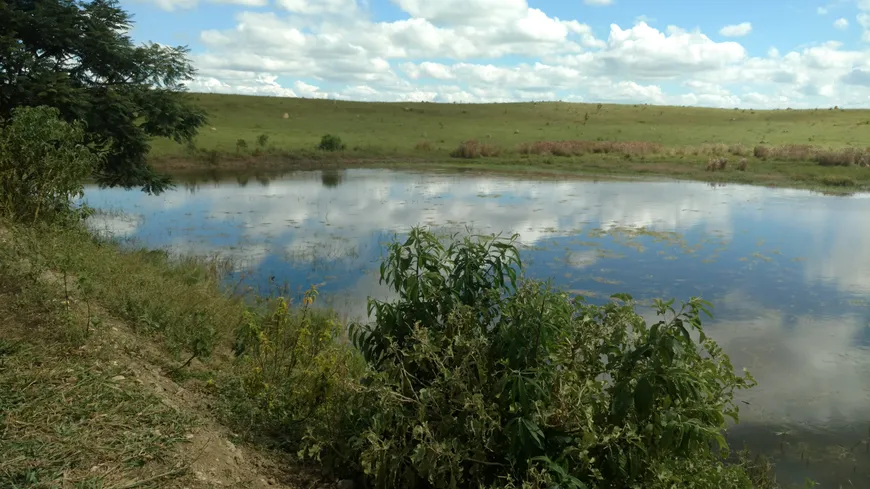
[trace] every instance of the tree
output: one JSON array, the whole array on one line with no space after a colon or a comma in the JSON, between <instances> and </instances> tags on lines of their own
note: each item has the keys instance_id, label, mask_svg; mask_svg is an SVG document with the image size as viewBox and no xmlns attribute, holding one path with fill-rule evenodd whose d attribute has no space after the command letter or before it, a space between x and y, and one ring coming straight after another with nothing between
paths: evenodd
<instances>
[{"instance_id":1,"label":"tree","mask_svg":"<svg viewBox=\"0 0 870 489\"><path fill-rule=\"evenodd\" d=\"M0 214L15 220L33 222L42 219L63 223L80 215L80 209L71 207L71 199L81 196L84 182L98 162L97 157L83 144L84 132L81 123L68 123L59 119L57 109L43 106L39 107L23 107L15 109L10 123L0 130Z\"/></svg>"},{"instance_id":2,"label":"tree","mask_svg":"<svg viewBox=\"0 0 870 489\"><path fill-rule=\"evenodd\" d=\"M81 121L86 127L85 144L101 158L94 173L99 183L106 186L139 187L148 192L160 192L169 185L169 178L155 173L146 160L151 137L169 137L180 143L191 140L205 121L205 114L186 97L184 85L195 73L187 58L187 47L168 47L153 43L135 45L127 33L133 24L130 15L120 8L116 0L5 0L0 3L0 124L9 125L12 112L16 107L46 105L57 108L62 118L70 122Z\"/></svg>"}]
</instances>

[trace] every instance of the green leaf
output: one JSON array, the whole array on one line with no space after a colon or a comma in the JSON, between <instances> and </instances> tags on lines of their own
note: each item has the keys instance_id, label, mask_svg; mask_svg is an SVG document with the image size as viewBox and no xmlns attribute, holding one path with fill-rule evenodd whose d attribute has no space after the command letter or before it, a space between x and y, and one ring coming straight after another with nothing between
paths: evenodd
<instances>
[{"instance_id":1,"label":"green leaf","mask_svg":"<svg viewBox=\"0 0 870 489\"><path fill-rule=\"evenodd\" d=\"M538 448L543 448L543 439L544 435L542 431L538 425L534 422L526 418L520 418L519 421L525 430L530 436L534 441Z\"/></svg>"},{"instance_id":2,"label":"green leaf","mask_svg":"<svg viewBox=\"0 0 870 489\"><path fill-rule=\"evenodd\" d=\"M652 410L654 399L654 391L652 385L647 377L643 377L638 382L634 392L634 405L639 417L643 419L647 418Z\"/></svg>"},{"instance_id":3,"label":"green leaf","mask_svg":"<svg viewBox=\"0 0 870 489\"><path fill-rule=\"evenodd\" d=\"M631 302L633 301L633 297L629 294L625 293L618 293L610 296L611 299L616 299L621 301L625 303Z\"/></svg>"},{"instance_id":4,"label":"green leaf","mask_svg":"<svg viewBox=\"0 0 870 489\"><path fill-rule=\"evenodd\" d=\"M692 344L693 342L690 334L683 324L681 322L677 324L678 328L682 334L687 344Z\"/></svg>"}]
</instances>

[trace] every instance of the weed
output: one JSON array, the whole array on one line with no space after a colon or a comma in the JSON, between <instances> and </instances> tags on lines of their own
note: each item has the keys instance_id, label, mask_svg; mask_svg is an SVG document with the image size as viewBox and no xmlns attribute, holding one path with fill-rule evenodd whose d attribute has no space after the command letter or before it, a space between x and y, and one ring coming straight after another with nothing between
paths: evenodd
<instances>
[{"instance_id":1,"label":"weed","mask_svg":"<svg viewBox=\"0 0 870 489\"><path fill-rule=\"evenodd\" d=\"M299 307L292 307L284 297L268 299L246 313L237 334L234 349L238 360L231 375L222 377L221 388L225 402L236 424L245 431L280 432L286 443L293 444L288 448L299 449L305 439L336 439L335 431L351 401L352 387L363 375L363 365L357 355L340 340L344 330L340 322L330 312L311 308L317 296L317 288L310 288ZM306 447L316 452L312 441Z\"/></svg>"},{"instance_id":2,"label":"weed","mask_svg":"<svg viewBox=\"0 0 870 489\"><path fill-rule=\"evenodd\" d=\"M458 148L451 152L450 156L454 158L463 158L470 159L484 157L489 157L498 156L501 152L499 148L490 144L482 143L476 140L468 140L460 144Z\"/></svg>"},{"instance_id":3,"label":"weed","mask_svg":"<svg viewBox=\"0 0 870 489\"><path fill-rule=\"evenodd\" d=\"M264 133L260 134L257 138L257 142L258 144L261 148L265 148L267 146L269 139L269 135Z\"/></svg>"},{"instance_id":4,"label":"weed","mask_svg":"<svg viewBox=\"0 0 870 489\"><path fill-rule=\"evenodd\" d=\"M236 144L236 151L239 152L246 150L248 146L246 141L245 140L240 138L241 139L237 139Z\"/></svg>"},{"instance_id":5,"label":"weed","mask_svg":"<svg viewBox=\"0 0 870 489\"><path fill-rule=\"evenodd\" d=\"M817 163L822 166L855 166L866 167L870 166L870 148L866 149L852 148L846 148L838 150L819 151L815 154L814 158Z\"/></svg>"},{"instance_id":6,"label":"weed","mask_svg":"<svg viewBox=\"0 0 870 489\"><path fill-rule=\"evenodd\" d=\"M830 175L824 175L819 180L822 184L837 187L853 187L857 185L856 179L846 176Z\"/></svg>"},{"instance_id":7,"label":"weed","mask_svg":"<svg viewBox=\"0 0 870 489\"><path fill-rule=\"evenodd\" d=\"M723 171L727 168L728 159L724 157L715 157L710 159L706 167L706 171Z\"/></svg>"},{"instance_id":8,"label":"weed","mask_svg":"<svg viewBox=\"0 0 870 489\"><path fill-rule=\"evenodd\" d=\"M607 154L611 153L638 156L662 152L664 148L660 143L635 141L623 142L601 141L589 141L578 140L574 141L540 141L520 144L517 148L518 153L527 155L532 154L542 155L549 154L557 156L577 156L587 154Z\"/></svg>"},{"instance_id":9,"label":"weed","mask_svg":"<svg viewBox=\"0 0 870 489\"><path fill-rule=\"evenodd\" d=\"M769 147L764 145L756 145L753 150L753 154L756 158L763 159L767 159L771 152Z\"/></svg>"},{"instance_id":10,"label":"weed","mask_svg":"<svg viewBox=\"0 0 870 489\"><path fill-rule=\"evenodd\" d=\"M429 152L433 150L433 145L428 141L423 140L425 141L420 141L416 143L414 147L415 151L425 152Z\"/></svg>"}]
</instances>

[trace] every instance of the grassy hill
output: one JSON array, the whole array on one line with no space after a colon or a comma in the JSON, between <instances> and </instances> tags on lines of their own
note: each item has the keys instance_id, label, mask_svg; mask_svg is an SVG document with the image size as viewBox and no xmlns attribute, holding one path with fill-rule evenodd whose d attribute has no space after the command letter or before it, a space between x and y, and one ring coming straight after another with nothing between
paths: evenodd
<instances>
[{"instance_id":1,"label":"grassy hill","mask_svg":"<svg viewBox=\"0 0 870 489\"><path fill-rule=\"evenodd\" d=\"M212 94L190 94L210 114L208 126L201 131L193 148L163 140L155 142L151 158L160 169L190 167L190 160L258 167L258 160L268 160L274 166L276 158L292 162L329 159L426 163L451 166L472 164L481 169L531 170L601 174L649 174L708 180L782 184L794 186L863 187L870 184L870 171L833 167L870 165L870 156L862 160L870 131L870 110L815 109L811 110L771 110L693 108L643 105L581 104L556 102L493 104L375 103ZM713 157L730 157L732 168L742 158L748 158L748 171L704 171ZM322 153L314 150L324 134L338 135L347 146L341 153ZM477 140L476 151L456 151L464 141ZM776 162L789 162L788 167L777 167ZM844 157L842 148L862 148L848 151Z\"/></svg>"}]
</instances>

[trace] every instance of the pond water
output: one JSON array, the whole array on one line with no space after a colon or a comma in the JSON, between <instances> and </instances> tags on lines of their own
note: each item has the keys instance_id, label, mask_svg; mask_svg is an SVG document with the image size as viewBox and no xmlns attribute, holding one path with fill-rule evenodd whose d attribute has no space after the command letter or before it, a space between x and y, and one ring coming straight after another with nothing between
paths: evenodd
<instances>
[{"instance_id":1,"label":"pond water","mask_svg":"<svg viewBox=\"0 0 870 489\"><path fill-rule=\"evenodd\" d=\"M741 423L729 431L732 447L746 446L772 456L782 481L802 483L807 476L827 487L870 487L870 255L869 196L836 197L795 190L685 182L549 180L487 175L403 172L386 170L330 170L188 182L161 196L149 196L137 191L87 188L86 201L103 212L91 219L94 227L145 245L188 254L219 254L233 258L236 269L253 286L264 286L272 277L298 295L312 284L320 284L321 297L347 316L361 317L367 296L385 296L375 273L386 242L419 223L440 229L519 233L528 276L551 279L561 288L599 301L616 292L628 292L638 299L701 296L715 304L715 318L704 323L707 330L729 353L737 369L747 368L756 376L760 386L742 395Z\"/></svg>"}]
</instances>

